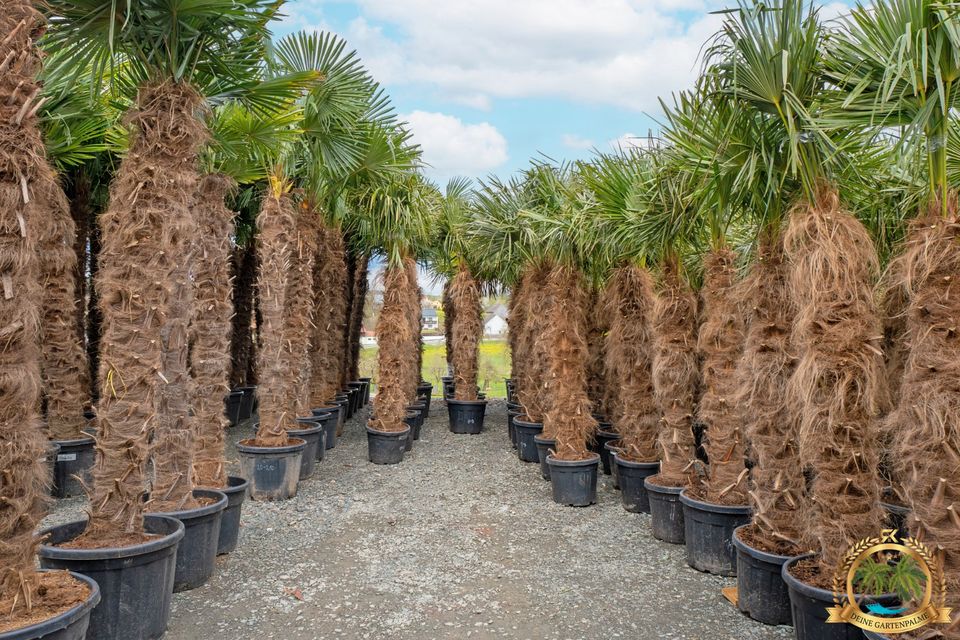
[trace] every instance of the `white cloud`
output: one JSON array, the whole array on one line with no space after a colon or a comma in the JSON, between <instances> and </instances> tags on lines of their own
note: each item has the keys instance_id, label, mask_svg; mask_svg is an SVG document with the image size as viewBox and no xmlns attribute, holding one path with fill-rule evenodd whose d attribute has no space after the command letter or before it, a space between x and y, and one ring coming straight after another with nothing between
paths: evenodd
<instances>
[{"instance_id":1,"label":"white cloud","mask_svg":"<svg viewBox=\"0 0 960 640\"><path fill-rule=\"evenodd\" d=\"M435 179L442 180L458 175L474 176L492 171L508 161L508 147L506 139L494 126L486 122L471 124L465 123L459 118L447 114L417 110L400 116L410 125L414 141L422 147L423 159L429 166L426 173Z\"/></svg>"},{"instance_id":2,"label":"white cloud","mask_svg":"<svg viewBox=\"0 0 960 640\"><path fill-rule=\"evenodd\" d=\"M576 150L587 150L593 148L595 145L593 140L584 137L576 134L564 134L562 137L562 142L565 147Z\"/></svg>"}]
</instances>

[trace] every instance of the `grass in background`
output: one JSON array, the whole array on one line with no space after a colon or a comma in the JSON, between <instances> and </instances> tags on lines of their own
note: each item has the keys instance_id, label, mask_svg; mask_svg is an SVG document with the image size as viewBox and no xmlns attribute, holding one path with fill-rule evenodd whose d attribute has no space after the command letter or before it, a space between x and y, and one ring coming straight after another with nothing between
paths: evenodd
<instances>
[{"instance_id":1,"label":"grass in background","mask_svg":"<svg viewBox=\"0 0 960 640\"><path fill-rule=\"evenodd\" d=\"M507 340L482 340L480 345L479 356L478 384L489 398L506 398L505 378L510 376L510 357ZM424 347L422 377L435 386L434 396L442 395L440 378L446 374L446 353L444 344L428 344ZM362 346L360 357L360 376L371 377L376 385L376 362L378 347Z\"/></svg>"}]
</instances>

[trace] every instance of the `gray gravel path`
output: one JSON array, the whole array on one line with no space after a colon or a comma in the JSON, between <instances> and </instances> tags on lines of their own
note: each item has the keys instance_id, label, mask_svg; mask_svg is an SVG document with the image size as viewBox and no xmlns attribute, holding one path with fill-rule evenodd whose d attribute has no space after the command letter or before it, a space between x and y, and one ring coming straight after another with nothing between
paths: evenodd
<instances>
[{"instance_id":1,"label":"gray gravel path","mask_svg":"<svg viewBox=\"0 0 960 640\"><path fill-rule=\"evenodd\" d=\"M348 422L345 435L291 501L279 504L246 502L238 551L219 560L217 575L204 587L176 596L168 640L249 639L437 639L441 638L594 639L600 638L773 640L793 638L792 628L759 625L742 615L722 597L720 589L734 581L699 573L686 566L683 547L658 542L650 535L649 516L624 512L608 477L601 477L597 505L580 509L555 505L536 465L519 462L506 437L504 402L494 400L488 409L485 432L477 437L450 434L444 404L436 400L421 439L400 466L379 467L366 462L365 411ZM74 518L83 507L83 500L61 500L46 523ZM250 425L230 430L232 443L251 434Z\"/></svg>"}]
</instances>

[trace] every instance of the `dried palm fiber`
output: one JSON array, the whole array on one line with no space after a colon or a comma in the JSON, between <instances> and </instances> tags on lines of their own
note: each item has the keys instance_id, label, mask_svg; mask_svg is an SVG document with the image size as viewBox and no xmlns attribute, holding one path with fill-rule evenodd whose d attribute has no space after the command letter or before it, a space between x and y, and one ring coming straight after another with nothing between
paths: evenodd
<instances>
[{"instance_id":1,"label":"dried palm fiber","mask_svg":"<svg viewBox=\"0 0 960 640\"><path fill-rule=\"evenodd\" d=\"M710 462L704 489L707 502L739 505L748 503L748 473L745 463L745 437L742 429L740 413L734 399L737 389L735 372L742 351L745 330L738 303L739 292L736 280L736 254L727 248L711 249L704 259L704 283L701 291L702 301L702 322L699 329L698 348L701 358L701 370L703 393L698 406L698 417L705 429L704 445Z\"/></svg>"},{"instance_id":2,"label":"dried palm fiber","mask_svg":"<svg viewBox=\"0 0 960 640\"><path fill-rule=\"evenodd\" d=\"M232 263L233 269L233 300L234 314L232 318L232 325L230 342L231 362L230 385L234 388L252 383L247 376L251 360L255 360L254 345L252 328L254 295L257 266L256 242L251 239L246 247L237 247L234 251Z\"/></svg>"},{"instance_id":3,"label":"dried palm fiber","mask_svg":"<svg viewBox=\"0 0 960 640\"><path fill-rule=\"evenodd\" d=\"M352 298L348 341L349 345L348 354L349 374L350 380L358 380L360 376L359 368L360 358L360 339L363 327L365 301L368 290L368 273L369 255L363 254L357 258L355 267L354 282L354 292Z\"/></svg>"},{"instance_id":4,"label":"dried palm fiber","mask_svg":"<svg viewBox=\"0 0 960 640\"><path fill-rule=\"evenodd\" d=\"M356 380L351 377L350 365L352 318L354 303L354 279L356 275L356 257L354 251L348 248L345 252L346 276L344 295L346 303L343 348L341 356L343 363L341 377L344 389L348 388L348 383Z\"/></svg>"},{"instance_id":5,"label":"dried palm fiber","mask_svg":"<svg viewBox=\"0 0 960 640\"><path fill-rule=\"evenodd\" d=\"M664 260L661 289L655 300L653 318L654 348L652 371L655 395L661 414L658 442L661 465L656 481L663 486L693 486L698 479L695 461L693 423L695 396L699 376L696 343L697 319L696 297L681 275L678 259L671 257Z\"/></svg>"},{"instance_id":6,"label":"dried palm fiber","mask_svg":"<svg viewBox=\"0 0 960 640\"><path fill-rule=\"evenodd\" d=\"M587 446L598 424L589 411L591 404L587 392L587 366L589 355L586 337L588 325L586 310L589 298L582 275L576 268L558 264L550 272L547 285L552 303L544 343L548 345L547 370L550 381L550 404L544 416L544 437L556 439L555 458L563 460L581 460L591 455Z\"/></svg>"},{"instance_id":7,"label":"dried palm fiber","mask_svg":"<svg viewBox=\"0 0 960 640\"><path fill-rule=\"evenodd\" d=\"M100 395L97 411L99 425L90 523L84 536L99 543L108 535L141 534L147 448L160 419L161 394L171 379L165 377L164 345L172 336L164 333L178 286L174 275L184 255L175 252L184 220L191 220L190 210L196 187L196 155L208 132L199 116L203 99L191 86L169 82L141 86L134 108L126 115L131 134L129 151L112 182L109 206L99 217L102 241L96 284L103 322L100 343Z\"/></svg>"},{"instance_id":8,"label":"dried palm fiber","mask_svg":"<svg viewBox=\"0 0 960 640\"><path fill-rule=\"evenodd\" d=\"M260 420L255 442L261 446L285 446L288 442L285 426L287 420L285 401L286 388L290 383L286 376L284 352L289 344L284 332L284 312L291 264L294 258L297 223L297 210L287 193L278 197L268 192L263 199L257 221L258 230L257 247L260 269L257 283L262 319L257 369L260 375L258 390Z\"/></svg>"},{"instance_id":9,"label":"dried palm fiber","mask_svg":"<svg viewBox=\"0 0 960 640\"><path fill-rule=\"evenodd\" d=\"M952 607L952 625L937 628L950 640L960 638L960 484L960 339L957 328L960 317L960 249L960 223L958 219L956 195L951 193L945 217L939 215L940 203L931 204L930 213L911 223L904 254L901 285L908 293L905 337L909 352L900 394L900 403L893 415L896 421L898 469L911 511L909 522L911 533L925 542L941 559L947 582L947 606Z\"/></svg>"},{"instance_id":10,"label":"dried palm fiber","mask_svg":"<svg viewBox=\"0 0 960 640\"><path fill-rule=\"evenodd\" d=\"M800 202L791 210L784 240L795 312L792 339L800 359L786 389L788 405L799 419L800 461L814 472L809 490L810 506L803 515L811 547L818 551L821 584L828 583L844 554L856 541L876 534L883 522L879 505L878 448L878 420L888 400L883 355L881 349L882 331L873 288L880 268L871 237L861 223L841 207L838 194L831 187L820 186L813 202Z\"/></svg>"},{"instance_id":11,"label":"dried palm fiber","mask_svg":"<svg viewBox=\"0 0 960 640\"><path fill-rule=\"evenodd\" d=\"M598 366L600 391L598 404L594 405L594 412L603 414L612 425L618 409L617 404L620 396L619 391L620 382L617 378L617 374L612 368L615 364L611 359L607 350L613 315L619 302L618 297L619 293L611 286L612 278L609 277L601 290L597 306L593 311L606 317L604 321L605 326L603 336L602 359ZM615 430L615 426L609 427Z\"/></svg>"},{"instance_id":12,"label":"dried palm fiber","mask_svg":"<svg viewBox=\"0 0 960 640\"><path fill-rule=\"evenodd\" d=\"M407 428L403 421L409 399L404 388L414 364L411 360L409 346L414 341L409 322L409 284L404 265L390 265L384 273L384 293L383 304L376 330L379 345L377 368L378 391L375 403L375 414L369 421L369 426L375 430L393 432L402 431Z\"/></svg>"},{"instance_id":13,"label":"dried palm fiber","mask_svg":"<svg viewBox=\"0 0 960 640\"><path fill-rule=\"evenodd\" d=\"M87 278L88 250L91 223L94 217L90 178L88 173L83 167L74 171L68 196L71 216L75 226L74 249L75 256L74 267L76 317L78 337L81 345L85 345L86 337L86 305L88 282ZM84 376L86 384L90 384L89 364L85 363L88 368Z\"/></svg>"},{"instance_id":14,"label":"dried palm fiber","mask_svg":"<svg viewBox=\"0 0 960 640\"><path fill-rule=\"evenodd\" d=\"M328 232L328 255L331 262L330 281L330 295L328 299L331 309L330 342L331 349L330 362L335 374L334 380L337 393L346 388L346 373L343 355L345 348L349 308L346 293L347 272L346 255L346 249L343 234L339 229L331 227Z\"/></svg>"},{"instance_id":15,"label":"dried palm fiber","mask_svg":"<svg viewBox=\"0 0 960 640\"><path fill-rule=\"evenodd\" d=\"M453 330L455 319L455 310L453 301L450 295L450 289L453 281L448 279L445 283L442 292L442 306L444 313L445 357L448 369L448 373L452 374L453 364L453 352L452 348L453 340Z\"/></svg>"},{"instance_id":16,"label":"dried palm fiber","mask_svg":"<svg viewBox=\"0 0 960 640\"><path fill-rule=\"evenodd\" d=\"M520 376L520 371L523 365L523 355L519 350L519 344L527 309L527 300L529 296L529 268L524 268L517 281L513 286L508 301L508 307L509 311L507 320L508 328L508 341L511 357L511 378L516 383Z\"/></svg>"},{"instance_id":17,"label":"dried palm fiber","mask_svg":"<svg viewBox=\"0 0 960 640\"><path fill-rule=\"evenodd\" d=\"M552 309L552 297L547 285L551 270L549 264L538 264L530 277L530 293L523 333L520 339L521 350L525 355L521 378L518 380L517 397L527 419L533 422L542 422L548 405L551 381L548 376L548 360L549 344L544 340L545 333L549 326Z\"/></svg>"},{"instance_id":18,"label":"dried palm fiber","mask_svg":"<svg viewBox=\"0 0 960 640\"><path fill-rule=\"evenodd\" d=\"M301 201L297 217L283 313L283 333L286 343L282 353L284 374L287 384L283 391L283 425L287 430L303 428L296 420L298 413L309 414L310 407L303 407L301 401L311 377L309 350L314 328L314 314L316 306L314 302L313 269L319 243L320 223L318 213L305 201Z\"/></svg>"},{"instance_id":19,"label":"dried palm fiber","mask_svg":"<svg viewBox=\"0 0 960 640\"><path fill-rule=\"evenodd\" d=\"M160 333L162 350L162 383L158 396L156 429L150 452L153 469L152 487L147 509L154 512L171 512L196 507L197 503L193 496L193 483L196 425L190 404L195 395L189 364L190 322L195 312L193 283L191 269L198 251L198 230L194 190L185 214L166 221L163 231L163 250L176 258L169 274L169 294L163 309L163 322ZM194 174L193 189L199 186L199 175Z\"/></svg>"},{"instance_id":20,"label":"dried palm fiber","mask_svg":"<svg viewBox=\"0 0 960 640\"><path fill-rule=\"evenodd\" d=\"M422 294L418 284L418 280L416 262L411 258L405 258L404 267L407 278L406 285L406 297L408 318L412 339L408 347L410 360L412 364L408 371L408 376L405 380L404 392L411 403L416 399L416 389L421 379L423 347L422 338L421 302Z\"/></svg>"},{"instance_id":21,"label":"dried palm fiber","mask_svg":"<svg viewBox=\"0 0 960 640\"><path fill-rule=\"evenodd\" d=\"M587 315L588 329L586 338L588 346L588 396L591 401L592 411L601 414L605 414L604 399L605 386L604 375L604 361L605 335L609 328L609 316L603 312L603 293L595 287L589 287L589 311Z\"/></svg>"},{"instance_id":22,"label":"dried palm fiber","mask_svg":"<svg viewBox=\"0 0 960 640\"><path fill-rule=\"evenodd\" d=\"M5 70L0 75L0 295L0 422L0 597L0 601L14 604L2 614L14 615L30 609L37 595L38 579L35 570L35 529L45 512L45 498L49 493L46 465L43 461L46 445L37 410L41 389L39 334L41 295L38 258L39 230L45 226L50 213L40 204L53 198L40 193L55 188L55 178L47 159L34 111L40 87L33 79L41 64L31 39L43 20L27 0L6 2L0 16L0 58Z\"/></svg>"},{"instance_id":23,"label":"dried palm fiber","mask_svg":"<svg viewBox=\"0 0 960 640\"><path fill-rule=\"evenodd\" d=\"M734 401L755 461L750 473L753 487L748 492L753 511L753 523L758 534L771 550L791 555L799 550L804 526L801 516L807 509L803 466L800 461L797 422L786 406L787 384L794 371L796 359L792 351L790 332L793 315L788 282L788 272L781 239L769 231L760 238L756 259L738 291L743 301L750 306L742 354L735 373L737 387Z\"/></svg>"},{"instance_id":24,"label":"dried palm fiber","mask_svg":"<svg viewBox=\"0 0 960 640\"><path fill-rule=\"evenodd\" d=\"M455 376L455 399L465 401L477 401L478 358L479 344L483 333L482 310L479 287L465 262L461 262L456 275L452 282L450 294L458 311L456 315L456 323L453 329L453 343L452 347Z\"/></svg>"},{"instance_id":25,"label":"dried palm fiber","mask_svg":"<svg viewBox=\"0 0 960 640\"><path fill-rule=\"evenodd\" d=\"M320 242L314 264L314 293L315 307L314 330L311 340L310 356L311 360L311 376L309 386L310 407L319 407L334 400L339 390L339 366L334 350L337 346L334 314L335 306L331 300L340 293L336 286L336 267L331 247L337 241L333 235L338 233L332 229L323 228L319 236Z\"/></svg>"},{"instance_id":26,"label":"dried palm fiber","mask_svg":"<svg viewBox=\"0 0 960 640\"><path fill-rule=\"evenodd\" d=\"M78 310L76 292L76 277L77 257L75 245L76 229L66 197L53 174L49 173L39 178L53 181L37 191L38 206L49 214L38 220L38 232L41 286L43 293L41 311L41 368L46 419L50 437L55 440L70 440L85 437L81 431L86 424L84 412L89 403L89 369L77 325Z\"/></svg>"},{"instance_id":27,"label":"dried palm fiber","mask_svg":"<svg viewBox=\"0 0 960 640\"><path fill-rule=\"evenodd\" d=\"M224 452L224 434L227 424L223 409L223 398L228 391L231 360L230 335L233 311L232 296L233 290L230 268L234 213L226 207L224 199L235 186L233 180L220 173L202 176L194 206L198 245L193 264L194 312L191 322L191 338L190 371L193 382L193 397L192 404L196 428L194 464L194 481L197 486L220 488L227 485Z\"/></svg>"},{"instance_id":28,"label":"dried palm fiber","mask_svg":"<svg viewBox=\"0 0 960 640\"><path fill-rule=\"evenodd\" d=\"M884 337L882 348L884 355L891 410L880 423L879 433L880 445L880 461L879 468L882 484L891 488L896 500L906 503L907 499L902 484L902 478L899 474L896 458L898 420L895 409L899 405L901 384L904 377L909 350L906 338L909 295L904 285L905 253L892 259L882 276L878 286L881 296L881 317Z\"/></svg>"},{"instance_id":29,"label":"dried palm fiber","mask_svg":"<svg viewBox=\"0 0 960 640\"><path fill-rule=\"evenodd\" d=\"M653 281L648 269L633 265L617 267L611 276L608 286L610 293L607 298L616 304L610 310L610 329L606 338L606 358L609 384L612 389L613 427L621 435L622 457L636 462L652 462L658 459L657 443L660 414L654 392L652 373L653 341L652 320L655 297Z\"/></svg>"},{"instance_id":30,"label":"dried palm fiber","mask_svg":"<svg viewBox=\"0 0 960 640\"><path fill-rule=\"evenodd\" d=\"M99 399L100 389L99 373L100 369L100 339L102 331L102 316L97 289L95 285L98 279L101 245L101 232L99 224L93 224L89 236L89 273L90 283L88 290L86 308L86 347L88 366L88 379L90 383L90 389L91 403L95 405Z\"/></svg>"}]
</instances>

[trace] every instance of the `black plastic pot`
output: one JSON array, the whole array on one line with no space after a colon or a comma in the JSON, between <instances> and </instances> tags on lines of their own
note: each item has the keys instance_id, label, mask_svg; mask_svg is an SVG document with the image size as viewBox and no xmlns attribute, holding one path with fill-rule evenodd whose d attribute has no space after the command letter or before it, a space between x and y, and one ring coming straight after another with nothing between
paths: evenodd
<instances>
[{"instance_id":1,"label":"black plastic pot","mask_svg":"<svg viewBox=\"0 0 960 640\"><path fill-rule=\"evenodd\" d=\"M348 387L355 391L356 403L354 411L355 413L361 409L365 405L364 398L364 391L365 383L359 380L348 382Z\"/></svg>"},{"instance_id":2,"label":"black plastic pot","mask_svg":"<svg viewBox=\"0 0 960 640\"><path fill-rule=\"evenodd\" d=\"M621 490L620 483L618 466L614 463L611 467L611 477L614 490ZM620 441L612 441L605 444L604 447L609 453L612 459L619 451Z\"/></svg>"},{"instance_id":3,"label":"black plastic pot","mask_svg":"<svg viewBox=\"0 0 960 640\"><path fill-rule=\"evenodd\" d=\"M449 399L447 402L449 419L449 428L452 433L459 434L479 434L482 430L487 402L483 400L470 401Z\"/></svg>"},{"instance_id":4,"label":"black plastic pot","mask_svg":"<svg viewBox=\"0 0 960 640\"><path fill-rule=\"evenodd\" d=\"M299 474L299 480L305 480L311 477L315 473L318 452L325 449L326 428L318 420L312 419L297 418L297 422L302 424L304 428L293 430L287 430L288 436L304 440L306 444L301 457L301 464Z\"/></svg>"},{"instance_id":5,"label":"black plastic pot","mask_svg":"<svg viewBox=\"0 0 960 640\"><path fill-rule=\"evenodd\" d=\"M425 417L429 416L431 404L433 384L424 382L417 386L417 398L425 403L426 410Z\"/></svg>"},{"instance_id":6,"label":"black plastic pot","mask_svg":"<svg viewBox=\"0 0 960 640\"><path fill-rule=\"evenodd\" d=\"M792 620L788 588L782 577L782 567L791 557L768 553L750 546L741 539L737 533L746 530L750 525L744 525L735 530L732 540L736 552L738 600L737 605L739 610L758 622L770 625L790 625Z\"/></svg>"},{"instance_id":7,"label":"black plastic pot","mask_svg":"<svg viewBox=\"0 0 960 640\"><path fill-rule=\"evenodd\" d=\"M650 506L652 532L655 538L669 543L684 544L684 518L683 507L679 498L684 487L667 487L655 483L657 476L652 476L644 479L644 486L647 492Z\"/></svg>"},{"instance_id":8,"label":"black plastic pot","mask_svg":"<svg viewBox=\"0 0 960 640\"><path fill-rule=\"evenodd\" d=\"M268 501L289 499L296 495L303 452L306 446L305 440L292 438L289 445L278 447L265 447L252 445L252 440L240 441L237 446L241 467L241 475L250 481L249 494L252 499Z\"/></svg>"},{"instance_id":9,"label":"black plastic pot","mask_svg":"<svg viewBox=\"0 0 960 640\"><path fill-rule=\"evenodd\" d=\"M850 624L826 623L828 615L827 608L836 605L833 592L808 585L795 578L790 572L790 568L803 559L811 557L812 553L791 558L782 566L781 575L788 588L794 629L796 640L864 640L865 636L863 630ZM875 597L875 601L888 606L896 606L898 599L895 595Z\"/></svg>"},{"instance_id":10,"label":"black plastic pot","mask_svg":"<svg viewBox=\"0 0 960 640\"><path fill-rule=\"evenodd\" d=\"M539 456L534 438L538 434L542 433L543 427L542 423L527 422L517 417L514 420L514 429L516 436L518 458L524 462L539 462Z\"/></svg>"},{"instance_id":11,"label":"black plastic pot","mask_svg":"<svg viewBox=\"0 0 960 640\"><path fill-rule=\"evenodd\" d=\"M169 620L176 566L177 547L184 535L184 525L176 519L158 515L147 515L144 519L145 532L159 536L144 543L120 548L86 549L67 549L53 546L71 541L83 533L88 521L77 521L50 528L43 532L46 542L37 550L41 566L46 569L64 569L90 577L100 588L101 600L91 613L87 636L91 640L156 640L164 635Z\"/></svg>"},{"instance_id":12,"label":"black plastic pot","mask_svg":"<svg viewBox=\"0 0 960 640\"><path fill-rule=\"evenodd\" d=\"M363 399L363 404L365 405L369 404L371 387L372 383L372 379L368 377L361 377L357 379L364 384L363 390L364 394Z\"/></svg>"},{"instance_id":13,"label":"black plastic pot","mask_svg":"<svg viewBox=\"0 0 960 640\"><path fill-rule=\"evenodd\" d=\"M351 394L349 390L341 390L335 397L336 402L344 402L344 416L347 421L354 415L353 404L350 398Z\"/></svg>"},{"instance_id":14,"label":"black plastic pot","mask_svg":"<svg viewBox=\"0 0 960 640\"><path fill-rule=\"evenodd\" d=\"M406 444L410 431L409 427L401 432L385 432L372 429L367 426L368 458L371 463L380 465L397 464L403 460Z\"/></svg>"},{"instance_id":15,"label":"black plastic pot","mask_svg":"<svg viewBox=\"0 0 960 640\"><path fill-rule=\"evenodd\" d=\"M426 405L421 401L406 406L407 411L416 413L415 417L410 424L411 428L411 439L415 441L420 439L421 430L426 418Z\"/></svg>"},{"instance_id":16,"label":"black plastic pot","mask_svg":"<svg viewBox=\"0 0 960 640\"><path fill-rule=\"evenodd\" d=\"M341 422L341 408L338 404L331 407L324 407L312 409L313 416L324 426L326 431L324 443L325 449L331 449L335 447L337 443L337 430Z\"/></svg>"},{"instance_id":17,"label":"black plastic pot","mask_svg":"<svg viewBox=\"0 0 960 640\"><path fill-rule=\"evenodd\" d=\"M249 484L247 480L241 477L228 476L228 486L219 490L227 496L227 504L222 513L217 548L217 555L225 555L235 550L238 541L242 506L245 500Z\"/></svg>"},{"instance_id":18,"label":"black plastic pot","mask_svg":"<svg viewBox=\"0 0 960 640\"><path fill-rule=\"evenodd\" d=\"M163 512L156 514L175 518L184 524L185 533L177 549L176 569L173 589L174 593L191 590L201 586L207 582L214 572L219 539L221 519L228 502L227 496L219 490L207 489L193 489L193 496L198 499L213 499L215 502L192 509L174 512Z\"/></svg>"},{"instance_id":19,"label":"black plastic pot","mask_svg":"<svg viewBox=\"0 0 960 640\"><path fill-rule=\"evenodd\" d=\"M601 468L604 475L610 475L612 472L612 459L609 451L605 446L607 442L618 440L620 436L618 433L606 430L598 430L595 437L595 441L597 445L597 451L601 458Z\"/></svg>"},{"instance_id":20,"label":"black plastic pot","mask_svg":"<svg viewBox=\"0 0 960 640\"><path fill-rule=\"evenodd\" d=\"M86 600L66 611L46 620L32 624L26 627L5 632L0 632L0 640L86 640L92 609L100 602L101 597L99 587L95 581L87 576L76 573L71 573L72 577L86 584L90 590Z\"/></svg>"},{"instance_id":21,"label":"black plastic pot","mask_svg":"<svg viewBox=\"0 0 960 640\"><path fill-rule=\"evenodd\" d=\"M515 420L518 416L523 415L522 411L508 411L508 421L507 419L508 436L510 440L512 448L517 449L517 440L515 426Z\"/></svg>"},{"instance_id":22,"label":"black plastic pot","mask_svg":"<svg viewBox=\"0 0 960 640\"><path fill-rule=\"evenodd\" d=\"M624 459L614 452L614 457L623 508L628 512L637 513L651 513L650 500L644 482L647 478L659 474L659 462L636 462Z\"/></svg>"},{"instance_id":23,"label":"black plastic pot","mask_svg":"<svg viewBox=\"0 0 960 640\"><path fill-rule=\"evenodd\" d=\"M537 449L540 466L541 475L543 479L550 480L551 476L550 466L547 461L547 456L555 449L556 443L556 439L544 438L541 433L534 436L534 442Z\"/></svg>"},{"instance_id":24,"label":"black plastic pot","mask_svg":"<svg viewBox=\"0 0 960 640\"><path fill-rule=\"evenodd\" d=\"M598 471L600 461L599 454L592 453L590 457L584 460L569 461L556 459L552 454L547 456L547 462L550 467L553 501L559 504L570 506L587 506L596 503Z\"/></svg>"},{"instance_id":25,"label":"black plastic pot","mask_svg":"<svg viewBox=\"0 0 960 640\"><path fill-rule=\"evenodd\" d=\"M340 409L337 428L337 433L342 433L345 422L351 417L349 410L349 401L345 398L341 398L338 396L331 404L339 405Z\"/></svg>"},{"instance_id":26,"label":"black plastic pot","mask_svg":"<svg viewBox=\"0 0 960 640\"><path fill-rule=\"evenodd\" d=\"M686 490L680 494L680 500L683 507L684 535L688 565L699 571L725 576L735 576L737 571L736 552L732 542L734 529L751 522L751 507L747 505L718 505L692 498Z\"/></svg>"},{"instance_id":27,"label":"black plastic pot","mask_svg":"<svg viewBox=\"0 0 960 640\"><path fill-rule=\"evenodd\" d=\"M239 421L241 406L243 398L243 392L239 391L231 391L225 398L225 415L231 426L236 425Z\"/></svg>"},{"instance_id":28,"label":"black plastic pot","mask_svg":"<svg viewBox=\"0 0 960 640\"><path fill-rule=\"evenodd\" d=\"M53 488L55 484L55 473L57 456L60 450L60 447L56 442L49 442L44 455L44 462L46 466L47 474L51 487Z\"/></svg>"},{"instance_id":29,"label":"black plastic pot","mask_svg":"<svg viewBox=\"0 0 960 640\"><path fill-rule=\"evenodd\" d=\"M249 419L253 416L253 412L255 399L256 386L245 386L236 389L242 393L242 397L239 412L239 420L241 421Z\"/></svg>"},{"instance_id":30,"label":"black plastic pot","mask_svg":"<svg viewBox=\"0 0 960 640\"><path fill-rule=\"evenodd\" d=\"M403 422L408 426L409 430L405 442L404 451L408 452L412 450L413 443L415 439L415 430L417 425L421 419L421 415L419 410L413 410L408 407Z\"/></svg>"},{"instance_id":31,"label":"black plastic pot","mask_svg":"<svg viewBox=\"0 0 960 640\"><path fill-rule=\"evenodd\" d=\"M84 485L91 486L91 471L95 460L94 439L90 437L85 437L77 439L53 441L59 446L59 450L55 458L53 480L53 496L59 498L66 498L85 494Z\"/></svg>"}]
</instances>

